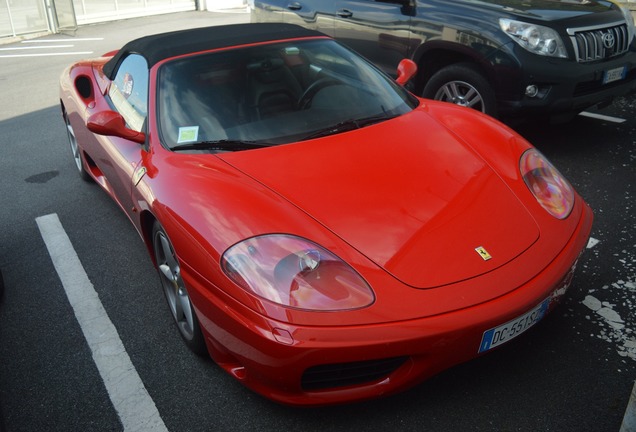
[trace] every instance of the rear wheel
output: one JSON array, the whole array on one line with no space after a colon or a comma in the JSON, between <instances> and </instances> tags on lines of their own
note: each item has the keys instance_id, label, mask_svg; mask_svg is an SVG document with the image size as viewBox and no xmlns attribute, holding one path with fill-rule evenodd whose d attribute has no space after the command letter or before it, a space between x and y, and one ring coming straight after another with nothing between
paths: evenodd
<instances>
[{"instance_id":1,"label":"rear wheel","mask_svg":"<svg viewBox=\"0 0 636 432\"><path fill-rule=\"evenodd\" d=\"M92 181L92 179L88 172L85 168L83 157L76 138L74 130L65 112L64 114L64 119L71 152L80 176L84 181Z\"/></svg>"},{"instance_id":2,"label":"rear wheel","mask_svg":"<svg viewBox=\"0 0 636 432\"><path fill-rule=\"evenodd\" d=\"M190 300L189 295L182 278L179 264L173 247L167 235L161 225L157 221L153 228L153 250L165 297L180 334L188 347L195 353L203 356L206 352L205 343L196 314Z\"/></svg>"},{"instance_id":3,"label":"rear wheel","mask_svg":"<svg viewBox=\"0 0 636 432\"><path fill-rule=\"evenodd\" d=\"M436 72L426 84L422 93L423 97L447 102L475 109L492 116L496 116L496 101L494 92L487 80L476 67L468 63L460 63L447 66Z\"/></svg>"}]
</instances>

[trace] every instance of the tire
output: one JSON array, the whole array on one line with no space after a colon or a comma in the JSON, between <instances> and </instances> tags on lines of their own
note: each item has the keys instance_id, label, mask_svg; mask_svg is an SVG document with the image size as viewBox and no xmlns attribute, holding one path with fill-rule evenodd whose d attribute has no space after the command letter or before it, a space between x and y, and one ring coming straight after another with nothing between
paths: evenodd
<instances>
[{"instance_id":1,"label":"tire","mask_svg":"<svg viewBox=\"0 0 636 432\"><path fill-rule=\"evenodd\" d=\"M476 67L468 63L459 63L447 66L436 72L426 84L422 93L422 97L451 103L472 108L494 117L496 116L496 101L493 89L481 72L478 71Z\"/></svg>"},{"instance_id":2,"label":"tire","mask_svg":"<svg viewBox=\"0 0 636 432\"><path fill-rule=\"evenodd\" d=\"M65 112L63 116L64 119L69 143L75 164L81 179L87 182L91 182L92 178L88 172L85 168L85 162L83 157L76 138L74 130Z\"/></svg>"},{"instance_id":3,"label":"tire","mask_svg":"<svg viewBox=\"0 0 636 432\"><path fill-rule=\"evenodd\" d=\"M207 352L201 328L184 283L181 277L180 268L174 249L164 229L159 223L155 222L153 229L153 251L163 291L171 313L180 334L185 343L191 351L198 355L204 356Z\"/></svg>"}]
</instances>

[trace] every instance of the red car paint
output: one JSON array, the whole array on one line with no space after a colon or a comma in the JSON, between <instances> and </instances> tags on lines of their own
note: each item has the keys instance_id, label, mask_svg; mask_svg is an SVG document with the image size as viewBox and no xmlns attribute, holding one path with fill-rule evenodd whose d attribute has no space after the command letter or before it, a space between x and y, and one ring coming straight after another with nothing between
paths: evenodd
<instances>
[{"instance_id":1,"label":"red car paint","mask_svg":"<svg viewBox=\"0 0 636 432\"><path fill-rule=\"evenodd\" d=\"M270 147L230 152L178 152L166 148L157 116L159 70L173 58L162 59L150 68L147 130L126 138L93 133L86 127L90 116L112 110L107 95L111 81L103 69L115 52L101 58L75 64L62 73L60 94L63 112L74 131L86 171L118 203L135 226L152 255L152 225L159 220L172 243L210 355L224 369L248 387L269 398L291 405L320 405L364 400L401 391L451 366L477 356L484 332L524 314L548 298L562 296L590 233L593 216L587 204L577 195L568 216L560 221L542 208L524 182L518 166L522 154L533 147L509 128L478 112L449 104L420 99L411 112L362 128ZM325 248L353 268L373 290L374 303L359 309L323 312L290 307L269 301L237 285L221 268L222 256L230 247L254 236L289 233ZM367 372L366 379L329 380L351 367ZM493 258L487 260L475 250L481 247ZM187 50L173 57L188 57ZM233 45L216 50L240 49Z\"/></svg>"}]
</instances>

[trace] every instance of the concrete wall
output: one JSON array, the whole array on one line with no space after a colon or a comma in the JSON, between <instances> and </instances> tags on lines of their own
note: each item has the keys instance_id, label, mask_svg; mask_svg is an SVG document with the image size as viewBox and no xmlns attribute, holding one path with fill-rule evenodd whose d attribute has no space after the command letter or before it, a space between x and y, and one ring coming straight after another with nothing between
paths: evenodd
<instances>
[{"instance_id":1,"label":"concrete wall","mask_svg":"<svg viewBox=\"0 0 636 432\"><path fill-rule=\"evenodd\" d=\"M247 6L247 0L205 0L205 6L201 0L199 2L201 8L209 11L226 9L243 8Z\"/></svg>"}]
</instances>

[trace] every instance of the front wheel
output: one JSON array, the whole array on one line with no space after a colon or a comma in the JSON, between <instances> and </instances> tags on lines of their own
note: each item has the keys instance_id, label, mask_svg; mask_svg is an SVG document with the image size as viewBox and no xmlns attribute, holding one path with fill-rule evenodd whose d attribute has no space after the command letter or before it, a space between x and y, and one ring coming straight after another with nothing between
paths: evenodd
<instances>
[{"instance_id":1,"label":"front wheel","mask_svg":"<svg viewBox=\"0 0 636 432\"><path fill-rule=\"evenodd\" d=\"M460 63L447 66L436 72L426 84L422 93L422 97L452 103L471 108L492 116L496 116L496 101L493 89L480 71L474 66L468 63Z\"/></svg>"},{"instance_id":2,"label":"front wheel","mask_svg":"<svg viewBox=\"0 0 636 432\"><path fill-rule=\"evenodd\" d=\"M67 136L72 154L76 167L80 176L83 180L89 182L93 180L87 170L85 169L84 160L82 153L77 141L74 130L69 120L68 116L65 112L62 118L64 118L67 134Z\"/></svg>"},{"instance_id":3,"label":"front wheel","mask_svg":"<svg viewBox=\"0 0 636 432\"><path fill-rule=\"evenodd\" d=\"M206 351L205 343L200 326L181 275L180 267L173 247L163 227L157 221L153 228L153 247L155 259L165 297L174 320L181 336L190 350L199 355L204 355Z\"/></svg>"}]
</instances>

